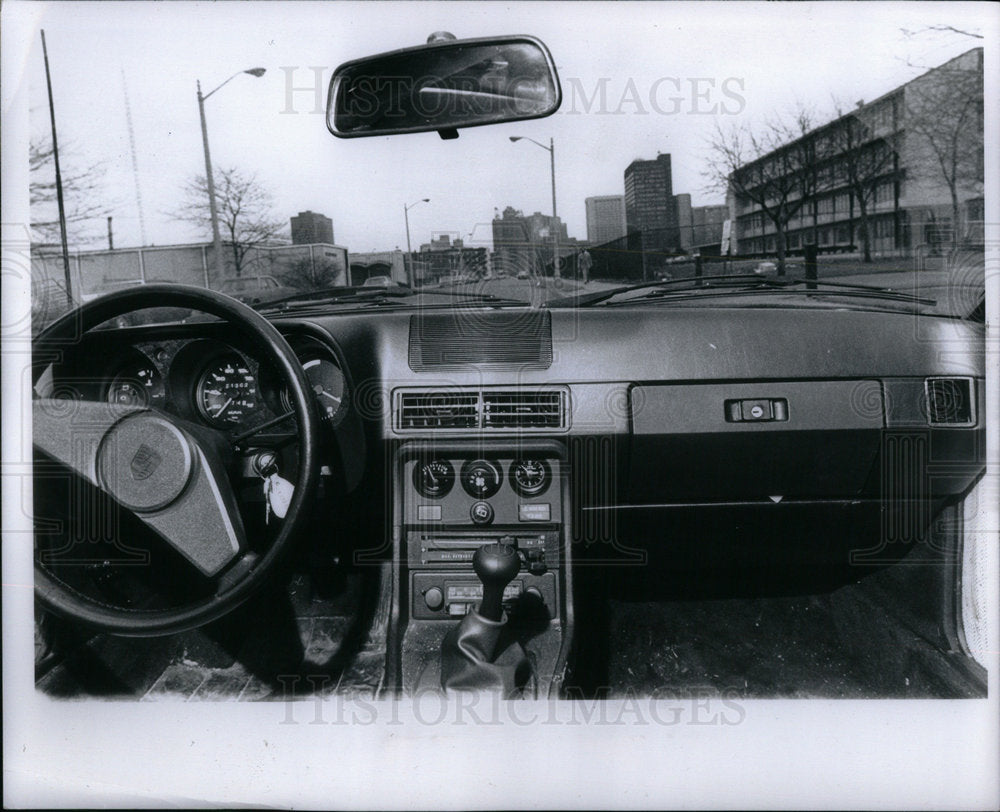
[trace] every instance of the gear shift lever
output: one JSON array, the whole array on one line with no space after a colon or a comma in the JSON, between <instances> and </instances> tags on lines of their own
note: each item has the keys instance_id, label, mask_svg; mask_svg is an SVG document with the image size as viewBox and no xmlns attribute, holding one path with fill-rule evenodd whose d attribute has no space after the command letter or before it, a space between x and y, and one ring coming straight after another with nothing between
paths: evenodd
<instances>
[{"instance_id":1,"label":"gear shift lever","mask_svg":"<svg viewBox=\"0 0 1000 812\"><path fill-rule=\"evenodd\" d=\"M519 572L521 562L515 547L502 543L492 543L479 548L473 556L473 567L484 588L480 605L464 616L459 624L448 631L441 643L439 681L444 690L485 691L498 691L505 697L516 696L529 682L532 674L530 661L520 643L513 639L504 639L503 595L506 587Z\"/></svg>"},{"instance_id":2,"label":"gear shift lever","mask_svg":"<svg viewBox=\"0 0 1000 812\"><path fill-rule=\"evenodd\" d=\"M500 622L503 615L503 598L505 588L520 571L521 561L514 547L501 543L493 543L479 548L473 558L473 569L483 585L483 595L478 611L481 616L489 621Z\"/></svg>"}]
</instances>

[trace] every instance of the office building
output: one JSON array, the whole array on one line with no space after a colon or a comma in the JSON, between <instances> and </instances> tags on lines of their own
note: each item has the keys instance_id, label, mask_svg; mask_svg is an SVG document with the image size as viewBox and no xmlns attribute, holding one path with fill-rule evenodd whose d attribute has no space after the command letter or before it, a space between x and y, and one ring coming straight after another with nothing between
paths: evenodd
<instances>
[{"instance_id":1,"label":"office building","mask_svg":"<svg viewBox=\"0 0 1000 812\"><path fill-rule=\"evenodd\" d=\"M728 202L733 225L734 251L740 254L771 254L777 251L780 234L758 199L764 183L776 191L789 186L787 180L809 179L806 190L795 189L789 199L795 210L783 231L786 251L800 251L806 243L815 243L821 251L863 252L865 241L872 256L915 256L918 251L933 252L947 243L982 243L984 208L983 185L983 49L973 49L866 104L860 100L854 110L755 160L730 176ZM960 127L948 127L961 119L967 122ZM942 146L947 172L942 171Z\"/></svg>"},{"instance_id":2,"label":"office building","mask_svg":"<svg viewBox=\"0 0 1000 812\"><path fill-rule=\"evenodd\" d=\"M332 220L324 215L310 211L306 211L290 218L292 244L314 244L319 243L334 244L334 234Z\"/></svg>"},{"instance_id":3,"label":"office building","mask_svg":"<svg viewBox=\"0 0 1000 812\"><path fill-rule=\"evenodd\" d=\"M662 153L653 160L634 160L624 171L624 197L627 231L633 233L638 232L643 234L643 245L645 250L658 251L678 250L677 214L672 185L671 155Z\"/></svg>"},{"instance_id":4,"label":"office building","mask_svg":"<svg viewBox=\"0 0 1000 812\"><path fill-rule=\"evenodd\" d=\"M623 237L627 233L624 196L620 195L591 196L585 199L587 230L587 241L592 244L602 244Z\"/></svg>"}]
</instances>

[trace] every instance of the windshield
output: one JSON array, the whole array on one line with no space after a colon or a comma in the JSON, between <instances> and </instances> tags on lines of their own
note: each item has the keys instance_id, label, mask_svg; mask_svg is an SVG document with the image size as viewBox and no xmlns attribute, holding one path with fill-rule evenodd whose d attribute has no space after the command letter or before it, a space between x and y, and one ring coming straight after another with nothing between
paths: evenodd
<instances>
[{"instance_id":1,"label":"windshield","mask_svg":"<svg viewBox=\"0 0 1000 812\"><path fill-rule=\"evenodd\" d=\"M561 6L526 5L514 24L503 6L478 7L474 26L451 4L359 4L258 5L249 16L227 3L200 8L196 27L189 6L159 7L153 27L146 8L59 3L41 14L26 64L29 77L31 271L35 328L99 295L156 280L212 288L261 309L329 308L555 306L814 307L881 309L979 319L984 286L983 79L981 42L973 30L932 31L933 4L913 4L863 26L845 26L840 8L812 7L809 27L798 8L720 6L616 6L614 27L599 3L568 13ZM552 52L562 88L562 108L547 118L460 130L457 140L430 133L342 141L325 128L326 92L336 65L366 55L419 45L435 30L463 38L508 34L516 28L541 39ZM39 29L45 27L66 223L66 252L62 247L49 97ZM740 278L725 290L696 283L664 294L657 284L719 276ZM802 280L809 277L848 288L761 284L760 280ZM591 295L638 285L649 290L596 299ZM900 295L867 295L865 286ZM748 24L767 35L744 37Z\"/></svg>"}]
</instances>

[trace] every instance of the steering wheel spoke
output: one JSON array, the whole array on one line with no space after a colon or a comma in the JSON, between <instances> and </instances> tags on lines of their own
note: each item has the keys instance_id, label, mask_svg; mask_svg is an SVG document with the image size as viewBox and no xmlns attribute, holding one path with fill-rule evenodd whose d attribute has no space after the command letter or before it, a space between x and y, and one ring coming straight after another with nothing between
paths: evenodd
<instances>
[{"instance_id":1,"label":"steering wheel spoke","mask_svg":"<svg viewBox=\"0 0 1000 812\"><path fill-rule=\"evenodd\" d=\"M147 409L84 401L72 401L72 412L64 414L66 402L41 399L33 403L35 446L101 489L155 531L203 575L213 577L230 564L244 548L244 532L236 501L221 465L191 435L162 414Z\"/></svg>"}]
</instances>

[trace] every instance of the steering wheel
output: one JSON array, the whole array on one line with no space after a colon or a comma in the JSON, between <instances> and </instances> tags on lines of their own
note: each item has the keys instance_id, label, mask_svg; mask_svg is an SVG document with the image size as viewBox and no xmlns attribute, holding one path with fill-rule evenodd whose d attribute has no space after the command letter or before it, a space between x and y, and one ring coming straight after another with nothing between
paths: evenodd
<instances>
[{"instance_id":1,"label":"steering wheel","mask_svg":"<svg viewBox=\"0 0 1000 812\"><path fill-rule=\"evenodd\" d=\"M188 630L216 619L237 607L266 581L308 517L307 503L314 495L318 480L318 420L313 394L295 352L272 324L247 306L223 294L200 288L168 284L151 284L112 293L85 304L46 327L33 342L33 384L59 351L91 328L131 311L154 307L177 307L198 310L222 319L243 336L262 362L270 363L287 386L297 426L298 459L294 490L283 524L268 548L259 554L249 550L234 490L223 461L230 447L215 436L169 414L140 406L125 406L103 402L33 399L33 446L106 493L164 539L203 578L209 578L214 593L177 607L146 609L114 605L84 593L59 578L36 553L35 574L36 598L47 610L121 636L157 636Z\"/></svg>"}]
</instances>

